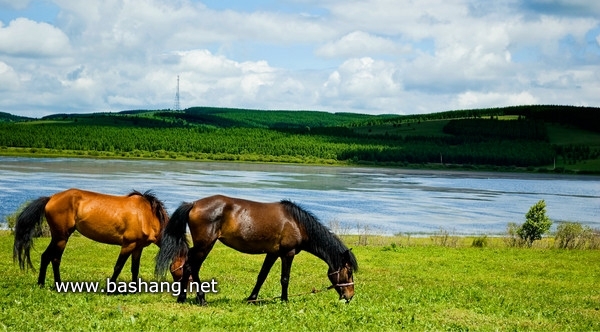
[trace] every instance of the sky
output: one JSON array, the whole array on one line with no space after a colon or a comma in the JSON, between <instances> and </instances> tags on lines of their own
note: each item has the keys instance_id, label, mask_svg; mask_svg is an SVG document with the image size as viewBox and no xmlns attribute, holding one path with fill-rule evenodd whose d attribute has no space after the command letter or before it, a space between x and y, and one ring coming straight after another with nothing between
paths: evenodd
<instances>
[{"instance_id":1,"label":"sky","mask_svg":"<svg viewBox=\"0 0 600 332\"><path fill-rule=\"evenodd\" d=\"M174 109L179 78L179 107L209 106L277 110L311 110L373 114L419 114L452 110L538 104L600 106L600 0L319 0L245 1L221 0L0 0L0 112L36 117L59 113L115 112L138 109Z\"/></svg>"}]
</instances>

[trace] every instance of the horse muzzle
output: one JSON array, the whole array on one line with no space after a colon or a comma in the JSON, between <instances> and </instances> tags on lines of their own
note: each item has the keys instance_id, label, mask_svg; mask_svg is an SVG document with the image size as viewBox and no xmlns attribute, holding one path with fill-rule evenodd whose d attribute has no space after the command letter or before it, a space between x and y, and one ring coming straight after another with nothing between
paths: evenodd
<instances>
[{"instance_id":1,"label":"horse muzzle","mask_svg":"<svg viewBox=\"0 0 600 332\"><path fill-rule=\"evenodd\" d=\"M346 305L347 304L352 300L353 296L353 293L352 295L348 295L344 293L340 294L339 300L345 300Z\"/></svg>"}]
</instances>

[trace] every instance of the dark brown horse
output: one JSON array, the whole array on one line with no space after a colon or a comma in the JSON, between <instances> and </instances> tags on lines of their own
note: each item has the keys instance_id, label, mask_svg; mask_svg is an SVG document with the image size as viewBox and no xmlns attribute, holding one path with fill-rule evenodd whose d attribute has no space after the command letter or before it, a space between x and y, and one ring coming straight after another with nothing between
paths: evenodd
<instances>
[{"instance_id":1,"label":"dark brown horse","mask_svg":"<svg viewBox=\"0 0 600 332\"><path fill-rule=\"evenodd\" d=\"M122 249L115 265L111 281L115 281L128 258L132 256L131 272L133 281L137 281L141 256L143 248L153 243L160 245L162 229L168 222L168 215L161 201L148 191L143 194L135 191L125 196L116 196L75 189L71 189L54 194L50 197L41 197L33 201L21 212L16 221L13 254L14 259L19 261L20 268L25 269L25 264L32 268L30 253L33 243L33 238L39 230L44 215L49 226L52 238L50 243L42 255L38 280L40 287L45 284L46 271L50 261L52 264L55 284L61 282L60 273L61 258L70 235L76 230L86 237L102 243L120 245ZM173 278L177 280L181 278L182 271L176 267L183 264L183 258L174 260L172 271Z\"/></svg>"},{"instance_id":2,"label":"dark brown horse","mask_svg":"<svg viewBox=\"0 0 600 332\"><path fill-rule=\"evenodd\" d=\"M217 240L238 251L250 254L267 254L258 276L256 284L247 301L252 302L256 301L261 287L275 261L280 257L282 262L281 279L282 292L281 300L288 301L288 288L291 266L295 255L304 250L325 261L329 265L328 276L333 287L341 298L349 302L354 294L353 272L359 268L353 253L328 228L321 224L315 216L291 202L286 200L274 203L262 203L218 195L198 200L192 203L183 203L173 214L169 223L163 232L163 243L157 257L156 276L163 276L173 260L187 253L180 289L185 289L190 275L195 282L200 283L199 272L202 264ZM186 238L186 226L189 226L194 247L189 248ZM198 303L202 305L206 304L204 292L197 292ZM186 292L181 292L176 301L185 302Z\"/></svg>"}]
</instances>

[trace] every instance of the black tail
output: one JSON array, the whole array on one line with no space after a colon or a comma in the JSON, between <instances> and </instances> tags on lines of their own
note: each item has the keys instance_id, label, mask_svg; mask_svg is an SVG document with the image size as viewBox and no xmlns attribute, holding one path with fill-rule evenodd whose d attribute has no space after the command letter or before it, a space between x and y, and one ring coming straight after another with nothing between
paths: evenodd
<instances>
[{"instance_id":1,"label":"black tail","mask_svg":"<svg viewBox=\"0 0 600 332\"><path fill-rule=\"evenodd\" d=\"M186 238L186 229L189 219L189 214L193 206L193 203L187 203L183 202L173 214L163 231L159 253L156 258L155 276L158 278L163 278L167 270L176 257L187 255L189 249L189 245Z\"/></svg>"},{"instance_id":2,"label":"black tail","mask_svg":"<svg viewBox=\"0 0 600 332\"><path fill-rule=\"evenodd\" d=\"M20 269L25 269L25 264L26 262L28 267L33 268L30 257L30 251L33 246L33 239L39 231L40 229L46 205L50 199L50 197L40 197L32 202L21 212L17 218L14 231L13 261L18 259Z\"/></svg>"}]
</instances>

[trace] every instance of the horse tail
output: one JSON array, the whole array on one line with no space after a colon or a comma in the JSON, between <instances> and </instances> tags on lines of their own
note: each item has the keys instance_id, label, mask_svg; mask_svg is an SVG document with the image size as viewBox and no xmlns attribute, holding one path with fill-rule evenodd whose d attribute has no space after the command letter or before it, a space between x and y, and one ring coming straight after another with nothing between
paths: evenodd
<instances>
[{"instance_id":1,"label":"horse tail","mask_svg":"<svg viewBox=\"0 0 600 332\"><path fill-rule=\"evenodd\" d=\"M183 256L187 257L187 253L189 249L189 245L186 236L186 229L189 219L189 213L193 207L193 203L189 203L183 202L176 210L171 217L165 228L163 229L160 249L156 257L155 277L161 278L165 276L166 271L173 262L175 258Z\"/></svg>"},{"instance_id":2,"label":"horse tail","mask_svg":"<svg viewBox=\"0 0 600 332\"><path fill-rule=\"evenodd\" d=\"M33 266L30 257L30 252L33 245L33 238L39 234L42 221L46 205L50 199L50 197L40 197L33 201L18 215L14 230L13 261L18 260L20 268L25 270L25 262L27 266L33 269Z\"/></svg>"}]
</instances>

